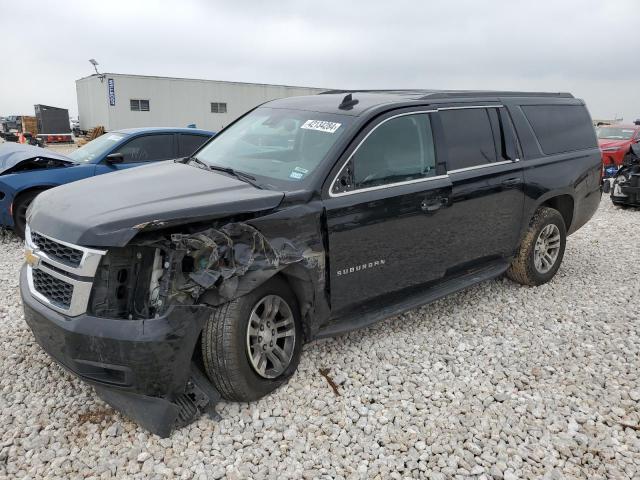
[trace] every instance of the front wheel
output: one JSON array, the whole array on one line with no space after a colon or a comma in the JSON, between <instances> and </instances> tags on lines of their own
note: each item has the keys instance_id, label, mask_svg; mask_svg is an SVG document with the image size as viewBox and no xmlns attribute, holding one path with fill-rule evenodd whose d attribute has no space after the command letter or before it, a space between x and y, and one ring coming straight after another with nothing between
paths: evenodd
<instances>
[{"instance_id":1,"label":"front wheel","mask_svg":"<svg viewBox=\"0 0 640 480\"><path fill-rule=\"evenodd\" d=\"M506 273L509 278L524 285L536 286L548 282L555 275L561 264L566 244L566 228L563 217L557 210L546 207L542 207L537 210L532 219L519 247L518 251Z\"/></svg>"},{"instance_id":2,"label":"front wheel","mask_svg":"<svg viewBox=\"0 0 640 480\"><path fill-rule=\"evenodd\" d=\"M275 390L295 372L300 359L302 344L302 332L298 305L286 282L282 278L275 277L248 294L215 308L203 331L202 338L202 353L205 370L213 383L224 398L233 401L253 401Z\"/></svg>"},{"instance_id":3,"label":"front wheel","mask_svg":"<svg viewBox=\"0 0 640 480\"><path fill-rule=\"evenodd\" d=\"M15 200L13 206L14 228L14 232L23 240L25 236L26 220L26 213L28 208L36 197L42 191L31 191L33 192L28 192L21 195Z\"/></svg>"}]
</instances>

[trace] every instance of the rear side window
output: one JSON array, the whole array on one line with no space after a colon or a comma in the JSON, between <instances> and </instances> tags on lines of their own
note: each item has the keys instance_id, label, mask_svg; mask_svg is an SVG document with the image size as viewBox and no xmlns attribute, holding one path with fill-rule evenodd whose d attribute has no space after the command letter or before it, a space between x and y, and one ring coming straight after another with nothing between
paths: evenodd
<instances>
[{"instance_id":1,"label":"rear side window","mask_svg":"<svg viewBox=\"0 0 640 480\"><path fill-rule=\"evenodd\" d=\"M597 147L594 130L592 126L590 117L585 107L581 105L522 105L522 109L534 132L544 153L548 155Z\"/></svg>"},{"instance_id":2,"label":"rear side window","mask_svg":"<svg viewBox=\"0 0 640 480\"><path fill-rule=\"evenodd\" d=\"M351 161L353 172L354 188L359 189L407 181L435 175L435 155L430 120L428 114L413 114L393 118L381 124L366 138L353 155Z\"/></svg>"},{"instance_id":3,"label":"rear side window","mask_svg":"<svg viewBox=\"0 0 640 480\"><path fill-rule=\"evenodd\" d=\"M439 112L443 127L448 149L448 170L451 171L488 164L496 161L496 147L492 127L487 109L481 108L468 108L466 109L444 110Z\"/></svg>"},{"instance_id":4,"label":"rear side window","mask_svg":"<svg viewBox=\"0 0 640 480\"><path fill-rule=\"evenodd\" d=\"M200 135L180 134L179 152L178 156L181 157L189 156L195 152L199 147L207 141L209 137Z\"/></svg>"},{"instance_id":5,"label":"rear side window","mask_svg":"<svg viewBox=\"0 0 640 480\"><path fill-rule=\"evenodd\" d=\"M155 161L170 159L175 157L173 147L173 134L159 134L157 135L149 135L138 137L132 140L119 149L119 153L123 154L124 158L124 163L131 163Z\"/></svg>"}]
</instances>

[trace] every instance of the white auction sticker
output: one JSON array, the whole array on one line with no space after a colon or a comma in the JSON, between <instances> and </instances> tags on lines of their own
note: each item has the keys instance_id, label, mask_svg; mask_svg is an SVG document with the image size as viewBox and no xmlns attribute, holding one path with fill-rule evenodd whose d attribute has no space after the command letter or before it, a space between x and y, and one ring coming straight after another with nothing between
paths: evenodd
<instances>
[{"instance_id":1,"label":"white auction sticker","mask_svg":"<svg viewBox=\"0 0 640 480\"><path fill-rule=\"evenodd\" d=\"M335 133L342 123L337 123L333 122L317 120L307 120L300 128L304 129L315 130L324 132L329 133Z\"/></svg>"}]
</instances>

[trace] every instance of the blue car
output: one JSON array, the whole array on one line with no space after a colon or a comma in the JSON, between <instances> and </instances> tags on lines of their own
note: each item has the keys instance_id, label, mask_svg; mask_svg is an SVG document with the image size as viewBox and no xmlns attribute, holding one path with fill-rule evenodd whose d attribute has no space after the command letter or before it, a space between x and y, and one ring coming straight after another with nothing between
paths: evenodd
<instances>
[{"instance_id":1,"label":"blue car","mask_svg":"<svg viewBox=\"0 0 640 480\"><path fill-rule=\"evenodd\" d=\"M0 227L11 227L20 237L24 235L27 208L39 193L53 187L90 177L142 165L151 162L189 156L215 134L213 132L188 128L136 128L109 132L67 155L63 155L50 150L27 145L8 143L0 145Z\"/></svg>"}]
</instances>

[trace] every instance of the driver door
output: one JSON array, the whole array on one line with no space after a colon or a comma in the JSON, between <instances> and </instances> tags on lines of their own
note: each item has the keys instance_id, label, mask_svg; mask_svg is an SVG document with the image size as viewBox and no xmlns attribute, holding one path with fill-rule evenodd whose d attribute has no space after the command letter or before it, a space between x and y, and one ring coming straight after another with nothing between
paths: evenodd
<instances>
[{"instance_id":1,"label":"driver door","mask_svg":"<svg viewBox=\"0 0 640 480\"><path fill-rule=\"evenodd\" d=\"M325 200L330 258L330 281L332 316L339 317L357 309L369 300L396 293L403 289L441 279L447 267L446 255L441 255L441 236L444 228L442 210L447 207L452 189L450 180L444 173L444 165L438 164L433 132L439 119L426 112L416 111L389 114L364 130L355 141L339 164L342 168L329 186L329 198Z\"/></svg>"}]
</instances>

